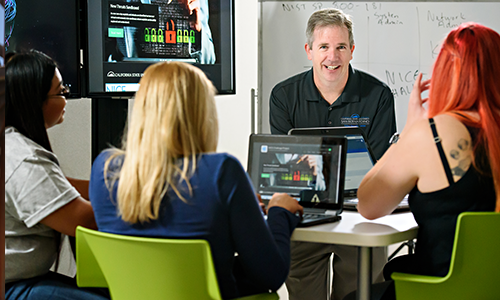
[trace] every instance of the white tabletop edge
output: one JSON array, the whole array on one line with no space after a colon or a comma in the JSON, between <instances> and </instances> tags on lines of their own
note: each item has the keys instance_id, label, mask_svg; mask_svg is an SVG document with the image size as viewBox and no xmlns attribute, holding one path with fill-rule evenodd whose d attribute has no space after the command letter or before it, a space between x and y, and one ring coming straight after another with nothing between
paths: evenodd
<instances>
[{"instance_id":1,"label":"white tabletop edge","mask_svg":"<svg viewBox=\"0 0 500 300\"><path fill-rule=\"evenodd\" d=\"M413 216L410 212L390 215L379 219L370 221L362 217L359 213L353 212L344 212L342 220L338 222L303 228L296 228L291 238L294 241L349 245L364 247L377 247L386 246L415 238L417 236L418 228Z\"/></svg>"}]
</instances>

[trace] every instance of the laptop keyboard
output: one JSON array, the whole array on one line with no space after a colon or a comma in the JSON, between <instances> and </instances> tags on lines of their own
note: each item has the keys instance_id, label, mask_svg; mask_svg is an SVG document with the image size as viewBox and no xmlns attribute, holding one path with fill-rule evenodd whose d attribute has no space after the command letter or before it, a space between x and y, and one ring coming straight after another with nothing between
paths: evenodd
<instances>
[{"instance_id":1,"label":"laptop keyboard","mask_svg":"<svg viewBox=\"0 0 500 300\"><path fill-rule=\"evenodd\" d=\"M303 215L303 219L309 219L314 220L324 218L329 216L322 214L305 213Z\"/></svg>"},{"instance_id":2,"label":"laptop keyboard","mask_svg":"<svg viewBox=\"0 0 500 300\"><path fill-rule=\"evenodd\" d=\"M312 213L304 213L300 222L297 227L304 227L316 225L326 223L336 222L340 220L342 216L335 215L331 215Z\"/></svg>"}]
</instances>

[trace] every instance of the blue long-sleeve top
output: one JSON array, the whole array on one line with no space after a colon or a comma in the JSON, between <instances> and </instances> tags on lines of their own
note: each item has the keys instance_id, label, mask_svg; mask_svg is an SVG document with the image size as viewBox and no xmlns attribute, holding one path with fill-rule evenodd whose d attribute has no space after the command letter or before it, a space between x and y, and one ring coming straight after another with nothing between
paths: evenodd
<instances>
[{"instance_id":1,"label":"blue long-sleeve top","mask_svg":"<svg viewBox=\"0 0 500 300\"><path fill-rule=\"evenodd\" d=\"M190 179L193 190L191 197L187 192L183 193L188 203L181 201L171 189L162 201L159 219L144 223L131 224L123 221L118 214L116 195L117 181L111 194L105 184L103 171L105 162L109 156L109 152L103 152L96 159L92 168L90 183L90 198L99 230L105 232L135 236L192 239L206 239L210 245L222 298L227 299L278 289L286 279L290 265L290 237L299 220L295 215L280 207L274 207L269 210L267 220L263 216L249 179L241 165L235 158L227 154L200 154L195 173ZM121 168L121 159L115 159L109 167L115 170ZM188 191L184 183L183 188Z\"/></svg>"}]
</instances>

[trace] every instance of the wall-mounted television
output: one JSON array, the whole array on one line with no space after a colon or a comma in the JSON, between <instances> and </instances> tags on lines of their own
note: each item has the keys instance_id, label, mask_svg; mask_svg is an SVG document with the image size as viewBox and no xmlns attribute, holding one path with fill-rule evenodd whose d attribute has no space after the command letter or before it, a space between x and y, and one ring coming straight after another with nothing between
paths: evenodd
<instances>
[{"instance_id":1,"label":"wall-mounted television","mask_svg":"<svg viewBox=\"0 0 500 300\"><path fill-rule=\"evenodd\" d=\"M88 39L87 60L86 58L88 95L95 98L104 97L130 97L138 90L139 82L145 69L151 64L162 61L182 61L193 64L205 72L220 94L235 94L234 25L234 0L92 0L88 0L87 7Z\"/></svg>"},{"instance_id":2,"label":"wall-mounted television","mask_svg":"<svg viewBox=\"0 0 500 300\"><path fill-rule=\"evenodd\" d=\"M71 89L70 98L80 98L82 95L81 81L80 40L80 9L78 0L53 0L49 1L31 0L8 0L4 2L6 6L5 13L5 47L6 53L27 51L31 49L35 49L43 52L53 58L57 63L59 70L63 77L64 83L69 85Z\"/></svg>"}]
</instances>

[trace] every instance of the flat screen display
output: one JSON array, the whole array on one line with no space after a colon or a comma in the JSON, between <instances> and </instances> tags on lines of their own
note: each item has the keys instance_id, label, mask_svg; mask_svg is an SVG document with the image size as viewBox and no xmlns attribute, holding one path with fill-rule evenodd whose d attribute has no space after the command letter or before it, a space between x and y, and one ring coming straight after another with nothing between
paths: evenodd
<instances>
[{"instance_id":1,"label":"flat screen display","mask_svg":"<svg viewBox=\"0 0 500 300\"><path fill-rule=\"evenodd\" d=\"M79 4L79 0L52 0L48 1L32 0L5 0L6 7L5 16L5 43L6 53L27 51L35 49L48 55L56 61L63 78L65 84L69 85L71 90L70 97L75 98L81 97L80 72L81 67L80 52L80 42L79 25L80 21Z\"/></svg>"},{"instance_id":2,"label":"flat screen display","mask_svg":"<svg viewBox=\"0 0 500 300\"><path fill-rule=\"evenodd\" d=\"M248 162L248 172L255 190L263 200L270 200L275 193L286 193L300 201L304 207L311 207L331 209L337 209L342 207L344 183L347 139L341 137L303 136L254 134L250 136Z\"/></svg>"},{"instance_id":3,"label":"flat screen display","mask_svg":"<svg viewBox=\"0 0 500 300\"><path fill-rule=\"evenodd\" d=\"M217 89L219 94L235 94L234 79L234 17L233 0L92 0L88 0L88 96L130 97L137 91L144 71L149 65L162 61L183 61L194 65L204 71Z\"/></svg>"}]
</instances>

